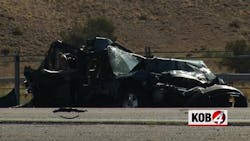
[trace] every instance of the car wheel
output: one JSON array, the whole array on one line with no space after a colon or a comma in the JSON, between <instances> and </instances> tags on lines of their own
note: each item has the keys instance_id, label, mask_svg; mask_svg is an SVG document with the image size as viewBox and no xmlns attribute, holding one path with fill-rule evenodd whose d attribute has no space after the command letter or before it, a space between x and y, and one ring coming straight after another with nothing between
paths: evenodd
<instances>
[{"instance_id":1,"label":"car wheel","mask_svg":"<svg viewBox=\"0 0 250 141\"><path fill-rule=\"evenodd\" d=\"M139 106L139 101L138 96L133 93L128 93L128 94L124 96L126 97L124 97L122 106L124 107L128 107L135 108Z\"/></svg>"}]
</instances>

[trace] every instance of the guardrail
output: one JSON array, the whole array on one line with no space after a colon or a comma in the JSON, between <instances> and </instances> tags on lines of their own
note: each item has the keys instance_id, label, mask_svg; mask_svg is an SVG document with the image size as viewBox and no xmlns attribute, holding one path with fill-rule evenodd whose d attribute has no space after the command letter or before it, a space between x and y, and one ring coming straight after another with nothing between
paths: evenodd
<instances>
[{"instance_id":1,"label":"guardrail","mask_svg":"<svg viewBox=\"0 0 250 141\"><path fill-rule=\"evenodd\" d=\"M223 74L216 74L217 76L221 78L226 82L241 81L249 82L250 80L250 73L225 73Z\"/></svg>"},{"instance_id":2,"label":"guardrail","mask_svg":"<svg viewBox=\"0 0 250 141\"><path fill-rule=\"evenodd\" d=\"M15 82L15 78L13 77L0 77L0 82L5 83L14 83ZM20 82L22 83L25 79L25 77L23 76L21 77L20 78Z\"/></svg>"}]
</instances>

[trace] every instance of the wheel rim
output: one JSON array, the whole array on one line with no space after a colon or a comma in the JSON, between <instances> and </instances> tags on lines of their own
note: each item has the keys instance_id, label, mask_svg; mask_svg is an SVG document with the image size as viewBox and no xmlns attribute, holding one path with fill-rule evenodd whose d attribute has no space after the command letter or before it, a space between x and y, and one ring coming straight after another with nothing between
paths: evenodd
<instances>
[{"instance_id":1,"label":"wheel rim","mask_svg":"<svg viewBox=\"0 0 250 141\"><path fill-rule=\"evenodd\" d=\"M123 104L124 107L138 107L138 99L136 95L132 94L128 94L128 95L125 100Z\"/></svg>"}]
</instances>

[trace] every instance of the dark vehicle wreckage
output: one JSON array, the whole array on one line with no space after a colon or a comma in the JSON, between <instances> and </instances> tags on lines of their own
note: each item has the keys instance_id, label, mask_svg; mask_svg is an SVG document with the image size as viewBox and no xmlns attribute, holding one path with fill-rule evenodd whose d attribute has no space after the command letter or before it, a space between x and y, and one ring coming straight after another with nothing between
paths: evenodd
<instances>
[{"instance_id":1,"label":"dark vehicle wreckage","mask_svg":"<svg viewBox=\"0 0 250 141\"><path fill-rule=\"evenodd\" d=\"M60 41L53 42L45 59L42 63L39 68L35 70L29 67L25 68L24 74L26 78L25 84L28 93L32 94L33 98L29 104L36 107L57 107L67 106L80 107L78 106L91 107L101 106L108 107L233 107L247 107L247 102L246 98L241 91L233 87L226 85L223 80L215 76L201 60L186 60L166 58L150 57L146 57L136 54L116 43L106 38L97 37L91 40L88 40L86 46L79 48L73 47Z\"/></svg>"}]
</instances>

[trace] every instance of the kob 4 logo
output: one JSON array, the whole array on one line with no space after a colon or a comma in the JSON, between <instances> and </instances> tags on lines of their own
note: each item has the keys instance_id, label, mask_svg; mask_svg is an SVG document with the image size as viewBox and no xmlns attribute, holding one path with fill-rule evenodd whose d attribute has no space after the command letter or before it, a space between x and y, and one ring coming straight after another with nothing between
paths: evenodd
<instances>
[{"instance_id":1,"label":"kob 4 logo","mask_svg":"<svg viewBox=\"0 0 250 141\"><path fill-rule=\"evenodd\" d=\"M193 126L223 126L228 125L228 119L227 110L189 110L188 115L188 125Z\"/></svg>"}]
</instances>

